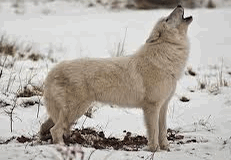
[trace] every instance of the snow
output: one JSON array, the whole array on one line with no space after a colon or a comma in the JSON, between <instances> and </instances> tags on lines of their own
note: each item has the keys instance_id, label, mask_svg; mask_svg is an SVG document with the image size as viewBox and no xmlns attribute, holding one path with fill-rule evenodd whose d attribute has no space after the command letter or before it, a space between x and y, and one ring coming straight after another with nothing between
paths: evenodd
<instances>
[{"instance_id":1,"label":"snow","mask_svg":"<svg viewBox=\"0 0 231 160\"><path fill-rule=\"evenodd\" d=\"M231 12L230 5L215 9L186 9L185 15L193 15L194 20L191 25L188 33L191 44L190 55L187 66L192 68L196 73L195 77L185 74L179 82L174 96L169 105L168 120L168 127L178 130L186 139L195 138L197 143L178 144L172 143L170 152L163 151L154 153L143 151L132 152L109 150L98 150L76 146L75 150L77 154L76 159L80 159L81 155L79 151L83 151L85 159L101 160L106 159L130 159L134 160L147 159L163 160L168 159L187 160L211 160L215 159L224 160L231 160L231 90L230 86L231 58L230 54L231 48ZM125 10L111 10L99 6L88 9L84 3L72 1L68 2L58 1L47 3L43 2L36 4L26 1L19 8L22 13L16 14L11 2L0 2L0 35L5 35L12 42L16 41L17 45L22 51L27 45L32 46L32 51L53 58L58 62L63 60L84 57L109 57L111 52L115 52L118 44L123 41L125 34L125 54L133 54L144 42L156 21L161 17L167 15L171 10L165 9L145 11ZM37 134L40 126L47 116L43 103L24 107L23 103L28 100L33 102L42 100L40 96L35 96L28 98L19 98L15 101L14 93L19 89L29 84L33 86L41 86L48 72L56 63L52 63L48 58L34 62L27 59L15 60L8 56L6 64L14 63L14 68L4 68L0 81L0 100L10 104L5 107L0 107L0 142L3 142L13 136L32 136ZM146 135L142 111L138 109L128 109L112 108L108 105L96 104L97 109L93 114L93 119L82 116L74 127L93 127L97 130L104 131L105 136L114 136L120 138L124 136L123 130L129 131L135 135ZM22 144L14 140L6 144L0 144L0 159L24 159L62 159L61 152L56 150L59 146L47 144L41 145L28 143ZM14 104L18 105L13 112L13 133L10 132L10 116L6 113ZM178 100L183 96L189 97L190 101L185 103ZM205 83L206 89L200 89L200 83ZM228 82L228 86L223 86L220 82ZM10 81L10 77L15 77L15 81ZM0 56L0 63L5 59Z\"/></svg>"}]
</instances>

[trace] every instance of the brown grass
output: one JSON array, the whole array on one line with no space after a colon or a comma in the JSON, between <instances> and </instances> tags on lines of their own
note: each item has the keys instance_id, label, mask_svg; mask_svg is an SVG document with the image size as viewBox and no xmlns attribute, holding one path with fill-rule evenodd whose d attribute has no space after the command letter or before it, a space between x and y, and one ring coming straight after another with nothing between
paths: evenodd
<instances>
[{"instance_id":1,"label":"brown grass","mask_svg":"<svg viewBox=\"0 0 231 160\"><path fill-rule=\"evenodd\" d=\"M8 37L6 35L2 35L0 38L0 55L7 56L16 57L18 59L28 59L33 61L37 61L47 59L51 61L52 62L56 62L56 60L49 56L46 57L39 53L34 52L33 50L33 46L29 44L25 47L19 45L21 44L16 43L16 41L10 41Z\"/></svg>"},{"instance_id":2,"label":"brown grass","mask_svg":"<svg viewBox=\"0 0 231 160\"><path fill-rule=\"evenodd\" d=\"M2 52L2 54L11 56L15 56L16 50L17 46L16 48L15 42L7 42L9 41L5 38L6 37L2 35L0 41L0 55Z\"/></svg>"},{"instance_id":3,"label":"brown grass","mask_svg":"<svg viewBox=\"0 0 231 160\"><path fill-rule=\"evenodd\" d=\"M37 61L41 59L42 61L44 58L42 55L34 53L33 53L29 55L28 58L29 59L33 61Z\"/></svg>"},{"instance_id":4,"label":"brown grass","mask_svg":"<svg viewBox=\"0 0 231 160\"><path fill-rule=\"evenodd\" d=\"M20 90L17 94L17 97L27 97L38 96L42 96L43 94L43 87L41 86L42 87L38 86L29 85L25 86L24 87L21 91ZM32 87L27 87L30 86Z\"/></svg>"}]
</instances>

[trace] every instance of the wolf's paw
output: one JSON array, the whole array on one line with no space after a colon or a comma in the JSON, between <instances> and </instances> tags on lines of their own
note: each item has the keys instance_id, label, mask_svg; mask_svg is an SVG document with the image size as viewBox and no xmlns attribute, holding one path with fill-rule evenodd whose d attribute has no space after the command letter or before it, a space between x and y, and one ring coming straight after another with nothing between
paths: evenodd
<instances>
[{"instance_id":1,"label":"wolf's paw","mask_svg":"<svg viewBox=\"0 0 231 160\"><path fill-rule=\"evenodd\" d=\"M162 144L160 145L160 149L163 150L170 151L169 144L168 143L166 144Z\"/></svg>"},{"instance_id":2,"label":"wolf's paw","mask_svg":"<svg viewBox=\"0 0 231 160\"><path fill-rule=\"evenodd\" d=\"M42 141L46 141L52 138L51 134L47 134L45 135L40 134L39 137L40 140Z\"/></svg>"},{"instance_id":3,"label":"wolf's paw","mask_svg":"<svg viewBox=\"0 0 231 160\"><path fill-rule=\"evenodd\" d=\"M60 146L65 146L65 143L62 141L58 141L60 142L55 141L54 143L53 141L53 144L62 145Z\"/></svg>"},{"instance_id":4,"label":"wolf's paw","mask_svg":"<svg viewBox=\"0 0 231 160\"><path fill-rule=\"evenodd\" d=\"M160 146L157 144L153 144L155 145L149 145L143 148L144 151L159 152L160 150Z\"/></svg>"},{"instance_id":5,"label":"wolf's paw","mask_svg":"<svg viewBox=\"0 0 231 160\"><path fill-rule=\"evenodd\" d=\"M169 146L170 148L169 143L167 139L164 141L160 142L160 149L163 150L170 151Z\"/></svg>"},{"instance_id":6,"label":"wolf's paw","mask_svg":"<svg viewBox=\"0 0 231 160\"><path fill-rule=\"evenodd\" d=\"M65 139L69 139L71 135L71 133L67 131L67 132L64 133L64 137Z\"/></svg>"},{"instance_id":7,"label":"wolf's paw","mask_svg":"<svg viewBox=\"0 0 231 160\"><path fill-rule=\"evenodd\" d=\"M64 139L59 139L55 137L54 139L52 135L52 143L54 144L65 145L64 141L62 140Z\"/></svg>"}]
</instances>

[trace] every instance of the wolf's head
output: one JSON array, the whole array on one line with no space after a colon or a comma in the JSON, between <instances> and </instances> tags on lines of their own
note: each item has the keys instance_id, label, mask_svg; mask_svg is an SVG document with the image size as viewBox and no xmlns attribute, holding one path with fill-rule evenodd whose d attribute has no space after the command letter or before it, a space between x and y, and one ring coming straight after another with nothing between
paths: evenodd
<instances>
[{"instance_id":1,"label":"wolf's head","mask_svg":"<svg viewBox=\"0 0 231 160\"><path fill-rule=\"evenodd\" d=\"M168 40L172 40L176 41L177 39L180 40L184 40L186 37L189 24L191 23L193 19L192 16L191 16L184 18L184 8L180 5L178 5L170 14L169 16L162 18L158 21L153 30L150 36L146 42L149 43L151 43L156 41L159 39L165 40L164 39Z\"/></svg>"}]
</instances>

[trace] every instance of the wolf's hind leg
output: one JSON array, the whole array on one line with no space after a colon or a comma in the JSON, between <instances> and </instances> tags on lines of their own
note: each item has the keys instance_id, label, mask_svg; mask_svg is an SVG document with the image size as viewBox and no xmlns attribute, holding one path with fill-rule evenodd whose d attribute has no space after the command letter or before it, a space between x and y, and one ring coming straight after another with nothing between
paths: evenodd
<instances>
[{"instance_id":1,"label":"wolf's hind leg","mask_svg":"<svg viewBox=\"0 0 231 160\"><path fill-rule=\"evenodd\" d=\"M76 104L79 102L73 102L72 106L75 106L72 108L71 106L72 110L71 113L68 114L68 123L66 124L67 126L65 127L66 129L64 133L65 138L66 137L69 137L70 135L70 129L71 127L76 121L77 120L87 111L90 106L91 102L87 102L79 103L76 107Z\"/></svg>"},{"instance_id":2,"label":"wolf's hind leg","mask_svg":"<svg viewBox=\"0 0 231 160\"><path fill-rule=\"evenodd\" d=\"M59 115L57 121L56 123L55 121L55 124L51 129L50 131L52 136L53 142L54 143L64 144L63 136L64 134L68 129L69 124L68 121L68 110L64 107L59 111Z\"/></svg>"},{"instance_id":3,"label":"wolf's hind leg","mask_svg":"<svg viewBox=\"0 0 231 160\"><path fill-rule=\"evenodd\" d=\"M45 140L47 136L45 135L48 135L50 133L50 129L54 126L54 123L50 117L41 125L39 135L41 140Z\"/></svg>"},{"instance_id":4,"label":"wolf's hind leg","mask_svg":"<svg viewBox=\"0 0 231 160\"><path fill-rule=\"evenodd\" d=\"M64 144L63 135L66 137L69 137L70 135L70 129L71 125L85 113L88 108L89 108L90 104L89 102L79 103L79 105L75 106L78 103L76 102L72 102L72 105L71 103L67 104L70 106L66 107L68 106L63 107L60 111L58 120L55 124L53 128L51 128L51 132L53 140L53 143L57 143Z\"/></svg>"}]
</instances>

